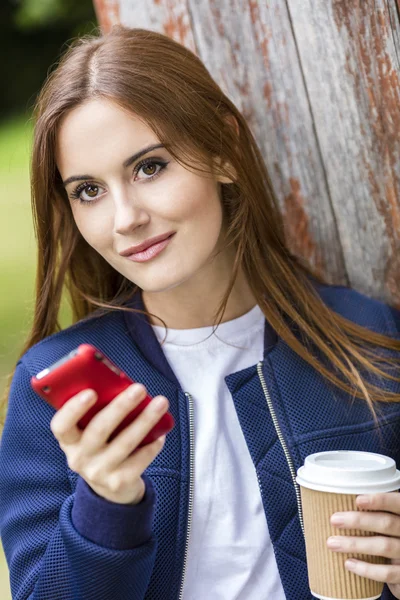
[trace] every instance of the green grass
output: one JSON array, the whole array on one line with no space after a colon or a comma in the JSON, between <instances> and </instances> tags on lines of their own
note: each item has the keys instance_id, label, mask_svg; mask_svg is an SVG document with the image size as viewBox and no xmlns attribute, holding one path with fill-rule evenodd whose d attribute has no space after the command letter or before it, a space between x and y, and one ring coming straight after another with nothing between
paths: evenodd
<instances>
[{"instance_id":1,"label":"green grass","mask_svg":"<svg viewBox=\"0 0 400 600\"><path fill-rule=\"evenodd\" d=\"M0 290L0 394L5 375L14 366L21 348L29 330L32 319L33 311L36 259L36 249L31 210L29 171L32 131L30 116L20 116L0 126ZM62 323L65 327L70 321L70 316L63 301Z\"/></svg>"},{"instance_id":2,"label":"green grass","mask_svg":"<svg viewBox=\"0 0 400 600\"><path fill-rule=\"evenodd\" d=\"M6 376L14 368L23 344L31 326L34 304L35 273L36 263L36 250L31 211L29 175L29 165L31 145L32 128L29 116L20 116L0 125L0 308L0 395L3 394ZM8 571L3 554L0 548L0 600L11 600L8 579ZM70 323L70 312L65 300L62 304L61 323L64 328Z\"/></svg>"},{"instance_id":3,"label":"green grass","mask_svg":"<svg viewBox=\"0 0 400 600\"><path fill-rule=\"evenodd\" d=\"M28 328L31 316L36 255L30 207L29 164L31 127L27 117L18 117L4 124L0 129L0 286L2 292L0 296L0 373L3 381L4 375L11 369L17 358L17 354ZM0 386L0 393L4 389Z\"/></svg>"},{"instance_id":4,"label":"green grass","mask_svg":"<svg viewBox=\"0 0 400 600\"><path fill-rule=\"evenodd\" d=\"M0 127L0 167L3 175L9 169L17 168L25 170L27 164L29 160L32 128L30 115L23 115L14 117L3 123Z\"/></svg>"},{"instance_id":5,"label":"green grass","mask_svg":"<svg viewBox=\"0 0 400 600\"><path fill-rule=\"evenodd\" d=\"M27 117L19 117L0 126L0 291L0 393L3 393L5 375L14 367L18 352L22 344L24 336L28 330L31 316L34 279L35 249L32 222L30 214L29 179L29 161L31 130ZM0 556L0 597L4 600L11 600L7 567L2 550Z\"/></svg>"}]
</instances>

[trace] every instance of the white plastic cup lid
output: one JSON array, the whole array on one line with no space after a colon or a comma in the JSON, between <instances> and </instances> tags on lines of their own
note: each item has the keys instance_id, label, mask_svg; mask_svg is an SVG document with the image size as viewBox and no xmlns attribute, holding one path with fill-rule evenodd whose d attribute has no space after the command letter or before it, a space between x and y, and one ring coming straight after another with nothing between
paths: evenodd
<instances>
[{"instance_id":1,"label":"white plastic cup lid","mask_svg":"<svg viewBox=\"0 0 400 600\"><path fill-rule=\"evenodd\" d=\"M392 458L376 453L343 450L345 451L332 451L315 453L306 457L304 465L298 469L296 480L299 485L308 488L319 491L345 494L384 493L400 489L400 471L396 469L396 463Z\"/></svg>"}]
</instances>

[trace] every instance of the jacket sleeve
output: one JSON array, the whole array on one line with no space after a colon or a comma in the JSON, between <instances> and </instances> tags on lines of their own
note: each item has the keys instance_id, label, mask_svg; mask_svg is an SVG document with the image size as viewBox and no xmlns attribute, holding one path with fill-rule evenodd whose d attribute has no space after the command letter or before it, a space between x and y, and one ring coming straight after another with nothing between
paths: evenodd
<instances>
[{"instance_id":1,"label":"jacket sleeve","mask_svg":"<svg viewBox=\"0 0 400 600\"><path fill-rule=\"evenodd\" d=\"M80 476L75 491L69 478L66 458L50 428L50 421L55 411L33 391L30 385L30 374L22 359L18 362L11 386L7 414L0 447L0 533L9 569L12 595L15 600L46 600L50 598L64 600L143 600L153 569L156 551L156 540L152 534L155 494L150 478L145 477L146 491L144 499L137 506L128 506L112 503L96 495Z\"/></svg>"}]
</instances>

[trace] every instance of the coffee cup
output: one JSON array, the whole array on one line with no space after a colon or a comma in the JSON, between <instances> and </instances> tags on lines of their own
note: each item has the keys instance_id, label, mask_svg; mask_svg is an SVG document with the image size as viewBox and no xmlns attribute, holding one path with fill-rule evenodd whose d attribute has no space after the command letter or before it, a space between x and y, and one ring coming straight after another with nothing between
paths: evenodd
<instances>
[{"instance_id":1,"label":"coffee cup","mask_svg":"<svg viewBox=\"0 0 400 600\"><path fill-rule=\"evenodd\" d=\"M384 455L367 452L345 450L321 452L307 456L304 464L297 472L296 481L300 486L309 580L312 595L321 600L375 600L381 597L384 584L355 574L347 570L344 565L346 559L353 558L376 564L385 564L390 561L383 557L362 554L334 552L327 547L327 538L333 535L371 536L376 534L367 531L338 529L330 523L331 516L336 512L357 511L361 509L356 506L356 495L393 492L400 489L400 474L393 459Z\"/></svg>"}]
</instances>

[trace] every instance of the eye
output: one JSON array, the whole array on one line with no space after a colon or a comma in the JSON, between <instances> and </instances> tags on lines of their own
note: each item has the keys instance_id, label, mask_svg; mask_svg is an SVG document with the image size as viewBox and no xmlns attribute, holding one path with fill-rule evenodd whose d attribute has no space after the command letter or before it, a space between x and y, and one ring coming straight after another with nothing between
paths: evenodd
<instances>
[{"instance_id":1,"label":"eye","mask_svg":"<svg viewBox=\"0 0 400 600\"><path fill-rule=\"evenodd\" d=\"M147 158L138 163L133 170L134 180L137 181L148 181L153 180L160 175L163 170L167 167L168 162L161 159ZM76 187L70 194L71 199L79 200L80 204L94 204L102 196L105 191L106 190L99 185L86 181ZM143 173L143 176L139 177L139 173Z\"/></svg>"},{"instance_id":2,"label":"eye","mask_svg":"<svg viewBox=\"0 0 400 600\"><path fill-rule=\"evenodd\" d=\"M75 199L79 199L81 203L91 203L97 199L99 195L99 190L103 190L105 189L95 184L91 183L84 182L75 188L75 189L71 194L71 198Z\"/></svg>"},{"instance_id":3,"label":"eye","mask_svg":"<svg viewBox=\"0 0 400 600\"><path fill-rule=\"evenodd\" d=\"M142 169L144 174L146 175L153 176L157 171L157 165L154 163L150 163L148 164L143 166Z\"/></svg>"},{"instance_id":4,"label":"eye","mask_svg":"<svg viewBox=\"0 0 400 600\"><path fill-rule=\"evenodd\" d=\"M159 159L149 158L144 160L137 164L134 170L135 180L152 180L156 178L167 165L167 162ZM145 177L137 177L142 172Z\"/></svg>"}]
</instances>

